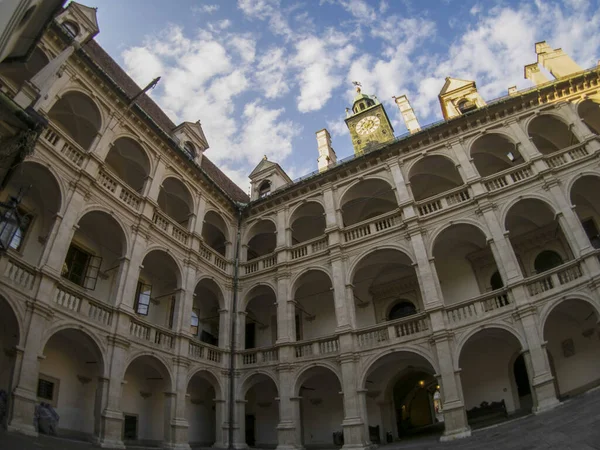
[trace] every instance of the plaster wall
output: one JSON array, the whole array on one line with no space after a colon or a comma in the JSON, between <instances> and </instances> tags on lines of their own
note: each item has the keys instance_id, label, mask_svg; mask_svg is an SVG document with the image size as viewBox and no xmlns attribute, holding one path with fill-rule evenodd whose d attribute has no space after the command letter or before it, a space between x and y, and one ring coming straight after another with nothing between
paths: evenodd
<instances>
[{"instance_id":1,"label":"plaster wall","mask_svg":"<svg viewBox=\"0 0 600 450\"><path fill-rule=\"evenodd\" d=\"M255 427L256 447L261 448L268 448L277 446L278 442L277 427L279 420L278 401L276 401L277 394L274 386L269 382L262 382L250 389L246 397L246 415L255 415Z\"/></svg>"},{"instance_id":2,"label":"plaster wall","mask_svg":"<svg viewBox=\"0 0 600 450\"><path fill-rule=\"evenodd\" d=\"M477 281L470 262L466 259L452 258L437 258L435 262L445 304L450 305L480 295Z\"/></svg>"},{"instance_id":3,"label":"plaster wall","mask_svg":"<svg viewBox=\"0 0 600 450\"><path fill-rule=\"evenodd\" d=\"M335 313L334 302L332 293L328 293L301 299L300 301L303 308L310 314L315 316L313 321L306 320L307 315L303 312L301 315L302 319L302 340L312 339L333 334L335 331L337 324Z\"/></svg>"},{"instance_id":4,"label":"plaster wall","mask_svg":"<svg viewBox=\"0 0 600 450\"><path fill-rule=\"evenodd\" d=\"M344 417L343 406L343 399L340 393L341 388L336 378L332 375L312 377L303 385L315 390L302 390L302 399L301 403L303 423L303 429L304 445L324 445L331 446L333 443L333 432L342 431L342 422ZM322 403L314 404L319 401L320 399Z\"/></svg>"},{"instance_id":5,"label":"plaster wall","mask_svg":"<svg viewBox=\"0 0 600 450\"><path fill-rule=\"evenodd\" d=\"M188 421L188 438L190 443L201 444L204 446L211 446L215 441L215 420L216 422L214 400L215 396L214 389L203 380L192 379L186 399L186 417Z\"/></svg>"}]
</instances>

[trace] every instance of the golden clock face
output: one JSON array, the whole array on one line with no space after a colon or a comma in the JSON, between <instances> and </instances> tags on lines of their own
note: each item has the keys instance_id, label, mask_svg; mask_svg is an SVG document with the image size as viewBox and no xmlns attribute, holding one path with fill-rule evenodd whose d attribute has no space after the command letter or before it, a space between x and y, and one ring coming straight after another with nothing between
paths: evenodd
<instances>
[{"instance_id":1,"label":"golden clock face","mask_svg":"<svg viewBox=\"0 0 600 450\"><path fill-rule=\"evenodd\" d=\"M362 135L366 135L370 134L374 132L379 128L380 124L380 119L375 116L367 116L359 121L356 126L356 130L357 134Z\"/></svg>"}]
</instances>

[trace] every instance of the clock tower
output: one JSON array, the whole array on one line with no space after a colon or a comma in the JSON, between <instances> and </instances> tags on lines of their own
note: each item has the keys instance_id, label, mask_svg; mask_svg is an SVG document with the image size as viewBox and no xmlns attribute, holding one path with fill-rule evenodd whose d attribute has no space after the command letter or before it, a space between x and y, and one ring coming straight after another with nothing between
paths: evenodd
<instances>
[{"instance_id":1,"label":"clock tower","mask_svg":"<svg viewBox=\"0 0 600 450\"><path fill-rule=\"evenodd\" d=\"M375 96L370 96L362 93L360 83L355 82L357 94L351 110L347 109L347 116L345 120L350 132L355 154L358 155L376 148L380 145L394 140L394 131L385 109Z\"/></svg>"}]
</instances>

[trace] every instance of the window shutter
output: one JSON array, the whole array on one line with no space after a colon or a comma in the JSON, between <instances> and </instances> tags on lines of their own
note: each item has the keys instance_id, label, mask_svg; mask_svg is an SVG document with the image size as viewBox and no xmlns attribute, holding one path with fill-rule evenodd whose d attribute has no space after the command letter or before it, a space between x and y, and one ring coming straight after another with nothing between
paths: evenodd
<instances>
[{"instance_id":1,"label":"window shutter","mask_svg":"<svg viewBox=\"0 0 600 450\"><path fill-rule=\"evenodd\" d=\"M151 285L142 283L141 281L138 281L135 300L135 306L134 308L136 313L142 315L147 316L149 311L150 302L152 289Z\"/></svg>"},{"instance_id":2,"label":"window shutter","mask_svg":"<svg viewBox=\"0 0 600 450\"><path fill-rule=\"evenodd\" d=\"M100 269L102 262L102 258L98 256L90 256L88 262L84 279L83 287L87 289L94 290L96 286L97 280L100 273Z\"/></svg>"}]
</instances>

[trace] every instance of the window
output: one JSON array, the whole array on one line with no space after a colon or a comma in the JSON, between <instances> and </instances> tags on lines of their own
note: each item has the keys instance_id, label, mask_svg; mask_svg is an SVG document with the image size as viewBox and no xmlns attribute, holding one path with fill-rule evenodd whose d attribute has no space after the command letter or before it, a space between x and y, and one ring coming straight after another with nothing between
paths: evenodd
<instances>
[{"instance_id":1,"label":"window","mask_svg":"<svg viewBox=\"0 0 600 450\"><path fill-rule=\"evenodd\" d=\"M144 284L142 281L138 281L134 309L137 314L146 316L148 315L150 303L152 286L148 284Z\"/></svg>"},{"instance_id":2,"label":"window","mask_svg":"<svg viewBox=\"0 0 600 450\"><path fill-rule=\"evenodd\" d=\"M64 21L62 25L67 33L71 38L75 38L79 33L79 27L74 23L70 21Z\"/></svg>"},{"instance_id":3,"label":"window","mask_svg":"<svg viewBox=\"0 0 600 450\"><path fill-rule=\"evenodd\" d=\"M20 218L20 224L18 225L14 213L9 213L0 224L1 234L0 240L5 241L10 238L11 233L12 237L9 247L15 250L20 251L22 247L24 239L32 221L32 216L20 208L18 210L18 214ZM2 238L6 237L6 239Z\"/></svg>"},{"instance_id":4,"label":"window","mask_svg":"<svg viewBox=\"0 0 600 450\"><path fill-rule=\"evenodd\" d=\"M184 151L190 159L195 159L196 155L196 153L195 146L189 141L185 141L183 148Z\"/></svg>"},{"instance_id":5,"label":"window","mask_svg":"<svg viewBox=\"0 0 600 450\"><path fill-rule=\"evenodd\" d=\"M99 275L102 257L94 256L88 252L72 244L69 248L62 270L62 276L70 281L87 289L94 290L96 286L97 279Z\"/></svg>"},{"instance_id":6,"label":"window","mask_svg":"<svg viewBox=\"0 0 600 450\"><path fill-rule=\"evenodd\" d=\"M266 196L270 193L271 189L271 185L270 181L265 181L260 185L259 192L259 198L262 198Z\"/></svg>"},{"instance_id":7,"label":"window","mask_svg":"<svg viewBox=\"0 0 600 450\"><path fill-rule=\"evenodd\" d=\"M462 113L464 113L477 109L477 106L471 101L467 99L461 99L457 104L458 110Z\"/></svg>"},{"instance_id":8,"label":"window","mask_svg":"<svg viewBox=\"0 0 600 450\"><path fill-rule=\"evenodd\" d=\"M40 374L38 380L37 393L37 397L42 401L44 401L55 407L57 406L58 393L60 381L57 379L46 375Z\"/></svg>"},{"instance_id":9,"label":"window","mask_svg":"<svg viewBox=\"0 0 600 450\"><path fill-rule=\"evenodd\" d=\"M412 315L417 313L415 306L409 301L402 300L395 304L391 309L388 315L388 320L393 320Z\"/></svg>"},{"instance_id":10,"label":"window","mask_svg":"<svg viewBox=\"0 0 600 450\"><path fill-rule=\"evenodd\" d=\"M193 336L198 336L199 330L199 313L198 309L194 308L193 307L191 318L191 332Z\"/></svg>"},{"instance_id":11,"label":"window","mask_svg":"<svg viewBox=\"0 0 600 450\"><path fill-rule=\"evenodd\" d=\"M125 414L124 413L123 430L123 440L137 440L137 429L138 419L137 415Z\"/></svg>"},{"instance_id":12,"label":"window","mask_svg":"<svg viewBox=\"0 0 600 450\"><path fill-rule=\"evenodd\" d=\"M540 253L535 259L534 264L534 268L537 273L542 273L546 271L550 270L563 264L563 261L559 254L553 251L549 250L545 250Z\"/></svg>"}]
</instances>

